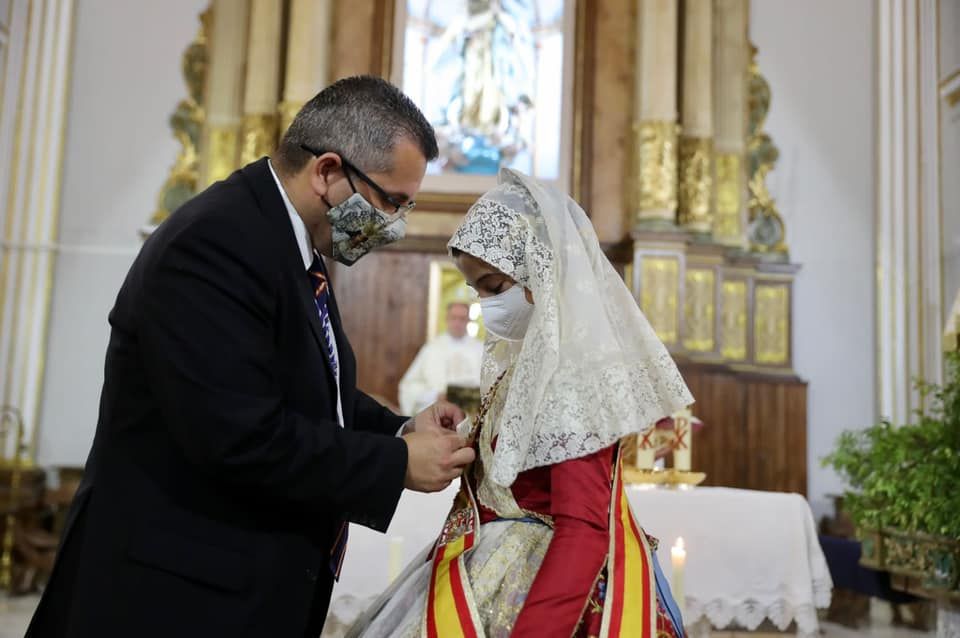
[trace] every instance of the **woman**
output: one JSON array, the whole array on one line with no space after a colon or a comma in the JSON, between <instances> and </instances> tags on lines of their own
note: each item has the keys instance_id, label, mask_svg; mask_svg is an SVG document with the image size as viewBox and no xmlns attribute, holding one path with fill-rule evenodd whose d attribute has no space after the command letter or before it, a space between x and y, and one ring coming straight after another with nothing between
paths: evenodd
<instances>
[{"instance_id":1,"label":"woman","mask_svg":"<svg viewBox=\"0 0 960 638\"><path fill-rule=\"evenodd\" d=\"M575 201L517 172L503 170L498 185L474 204L448 245L468 283L478 292L488 337L483 364L484 400L474 423L461 426L478 451L478 460L464 475L459 493L436 544L414 561L347 635L368 637L565 636L637 637L682 636L682 621L654 557L655 542L640 530L629 510L619 475L619 440L692 403L692 398L671 358L642 315L628 289L602 253L589 220Z\"/></svg>"}]
</instances>

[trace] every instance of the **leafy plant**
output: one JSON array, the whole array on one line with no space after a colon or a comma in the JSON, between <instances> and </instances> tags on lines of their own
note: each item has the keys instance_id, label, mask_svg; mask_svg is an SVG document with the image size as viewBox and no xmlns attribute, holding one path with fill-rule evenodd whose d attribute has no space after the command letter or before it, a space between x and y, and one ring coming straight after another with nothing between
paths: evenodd
<instances>
[{"instance_id":1,"label":"leafy plant","mask_svg":"<svg viewBox=\"0 0 960 638\"><path fill-rule=\"evenodd\" d=\"M909 532L918 532L960 539L960 352L947 354L946 380L943 386L919 382L915 385L924 398L925 409L916 412L916 423L897 426L886 420L860 431L845 431L839 436L836 449L822 460L822 464L836 470L845 480L849 487L844 499L845 506L855 523L862 528L894 527Z\"/></svg>"}]
</instances>

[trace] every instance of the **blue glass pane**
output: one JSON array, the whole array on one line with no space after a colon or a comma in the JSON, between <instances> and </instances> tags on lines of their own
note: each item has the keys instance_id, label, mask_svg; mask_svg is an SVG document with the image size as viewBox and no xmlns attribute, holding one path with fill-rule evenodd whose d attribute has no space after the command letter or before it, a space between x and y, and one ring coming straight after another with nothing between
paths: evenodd
<instances>
[{"instance_id":1,"label":"blue glass pane","mask_svg":"<svg viewBox=\"0 0 960 638\"><path fill-rule=\"evenodd\" d=\"M442 156L432 171L478 174L495 174L501 166L511 166L542 177L555 178L559 170L562 100L563 20L564 4L562 0L408 0L404 53L404 89L417 101L437 130Z\"/></svg>"}]
</instances>

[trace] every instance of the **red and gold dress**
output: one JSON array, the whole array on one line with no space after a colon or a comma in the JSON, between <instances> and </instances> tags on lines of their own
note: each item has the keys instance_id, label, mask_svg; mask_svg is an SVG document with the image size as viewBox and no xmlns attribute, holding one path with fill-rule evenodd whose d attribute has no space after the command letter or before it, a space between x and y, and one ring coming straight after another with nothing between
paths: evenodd
<instances>
[{"instance_id":1,"label":"red and gold dress","mask_svg":"<svg viewBox=\"0 0 960 638\"><path fill-rule=\"evenodd\" d=\"M574 636L579 637L600 636L605 592L608 586L606 565L610 544L609 517L615 458L615 448L607 448L589 456L523 472L511 487L514 499L523 510L540 515L553 523L553 536L511 633L512 637ZM656 634L657 638L670 638L678 635L663 605L657 601ZM480 505L481 526L498 518L496 512ZM655 551L655 540L647 536L651 551Z\"/></svg>"},{"instance_id":2,"label":"red and gold dress","mask_svg":"<svg viewBox=\"0 0 960 638\"><path fill-rule=\"evenodd\" d=\"M620 477L617 445L589 455L522 472L508 489L495 484L483 472L492 459L497 433L482 426L475 434L478 460L467 473L437 543L411 565L347 635L369 638L497 638L520 637L677 638L681 636L660 597L653 562L656 541L644 534L631 514Z\"/></svg>"}]
</instances>

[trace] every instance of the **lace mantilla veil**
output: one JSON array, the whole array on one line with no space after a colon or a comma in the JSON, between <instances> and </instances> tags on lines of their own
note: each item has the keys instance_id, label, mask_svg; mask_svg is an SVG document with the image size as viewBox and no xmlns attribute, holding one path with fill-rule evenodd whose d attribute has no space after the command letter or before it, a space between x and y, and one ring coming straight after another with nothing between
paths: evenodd
<instances>
[{"instance_id":1,"label":"lace mantilla veil","mask_svg":"<svg viewBox=\"0 0 960 638\"><path fill-rule=\"evenodd\" d=\"M514 170L502 169L497 186L482 196L471 208L448 244L494 266L532 291L535 307L523 342L509 342L489 335L485 345L482 385L485 392L504 371L511 369L509 383L498 392L506 392L497 424L498 439L489 478L507 488L522 471L587 455L609 446L628 435L646 430L659 420L693 403L693 398L673 360L645 318L626 285L603 254L593 227L581 207L571 198Z\"/></svg>"}]
</instances>

